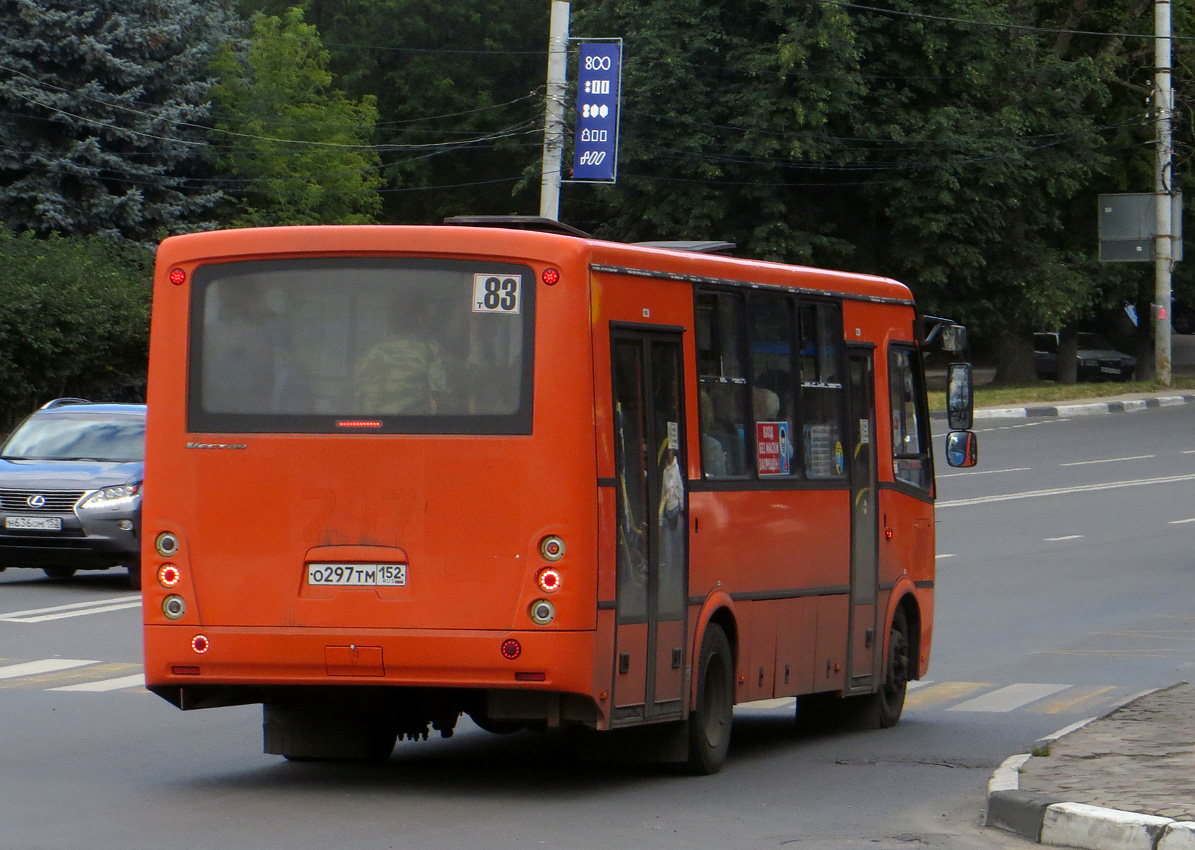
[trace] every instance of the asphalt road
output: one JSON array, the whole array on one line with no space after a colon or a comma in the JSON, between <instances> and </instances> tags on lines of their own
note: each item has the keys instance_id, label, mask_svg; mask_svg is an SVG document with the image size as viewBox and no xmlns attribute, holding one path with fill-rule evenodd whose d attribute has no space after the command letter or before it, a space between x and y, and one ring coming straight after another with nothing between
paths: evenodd
<instances>
[{"instance_id":1,"label":"asphalt road","mask_svg":"<svg viewBox=\"0 0 1195 850\"><path fill-rule=\"evenodd\" d=\"M401 744L389 763L378 768L292 763L260 753L260 712L253 707L182 713L131 683L139 671L139 614L118 570L53 583L28 570L0 573L0 848L289 848L624 848L902 848L921 846L983 850L1024 846L1020 839L979 827L987 778L1000 761L1046 734L1106 709L1141 690L1191 678L1195 657L1195 616L1189 615L1195 564L1195 407L1061 421L983 424L978 470L941 473L936 635L928 682L911 692L903 723L885 732L800 734L792 730L792 702L739 707L729 763L719 776L694 779L660 767L578 764L558 738L528 734L494 737L463 723L452 740Z\"/></svg>"}]
</instances>

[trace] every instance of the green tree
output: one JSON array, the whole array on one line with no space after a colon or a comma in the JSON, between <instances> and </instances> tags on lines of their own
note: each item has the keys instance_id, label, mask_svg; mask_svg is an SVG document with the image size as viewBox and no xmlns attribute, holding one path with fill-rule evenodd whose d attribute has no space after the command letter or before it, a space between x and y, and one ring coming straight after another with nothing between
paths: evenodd
<instances>
[{"instance_id":1,"label":"green tree","mask_svg":"<svg viewBox=\"0 0 1195 850\"><path fill-rule=\"evenodd\" d=\"M219 0L98 0L85 4L63 0L0 0L0 175L0 219L15 229L46 233L111 233L142 241L185 228L217 203L219 195L205 178L204 139L209 78L206 66L217 44L229 39L234 19Z\"/></svg>"},{"instance_id":2,"label":"green tree","mask_svg":"<svg viewBox=\"0 0 1195 850\"><path fill-rule=\"evenodd\" d=\"M149 249L124 240L101 236L39 238L29 232L18 235L0 227L0 376L0 428L7 428L46 400L63 396L78 396L97 400L144 401L153 254Z\"/></svg>"},{"instance_id":3,"label":"green tree","mask_svg":"<svg viewBox=\"0 0 1195 850\"><path fill-rule=\"evenodd\" d=\"M526 170L538 166L542 143L549 7L547 0L495 4L488 0L306 0L306 19L318 28L329 51L331 70L351 98L375 97L379 113L375 137L381 153L386 184L383 219L397 223L438 222L448 215L494 213L535 213L538 209L538 183L523 185ZM241 0L242 10L280 14L288 0Z\"/></svg>"},{"instance_id":4,"label":"green tree","mask_svg":"<svg viewBox=\"0 0 1195 850\"><path fill-rule=\"evenodd\" d=\"M624 66L618 185L599 188L577 186L564 192L565 217L600 234L625 239L714 238L735 241L746 255L789 261L811 260L819 250L845 254L856 234L824 214L828 199L819 185L842 154L840 143L826 134L829 123L863 95L858 56L847 14L835 5L796 0L594 0L573 16L576 36L624 36Z\"/></svg>"},{"instance_id":5,"label":"green tree","mask_svg":"<svg viewBox=\"0 0 1195 850\"><path fill-rule=\"evenodd\" d=\"M216 121L213 139L219 153L217 162L230 179L225 192L237 203L235 225L370 223L381 208L379 157L369 144L378 115L372 95L355 102L334 87L327 53L314 26L304 23L302 10L295 7L280 17L257 14L250 41L243 51L235 44L225 45L212 64L221 81L211 89Z\"/></svg>"}]
</instances>

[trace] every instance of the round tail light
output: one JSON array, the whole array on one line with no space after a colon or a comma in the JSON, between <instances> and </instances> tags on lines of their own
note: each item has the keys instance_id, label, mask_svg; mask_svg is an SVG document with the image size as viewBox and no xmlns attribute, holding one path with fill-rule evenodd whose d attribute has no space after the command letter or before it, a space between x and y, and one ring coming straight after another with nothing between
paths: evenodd
<instances>
[{"instance_id":1,"label":"round tail light","mask_svg":"<svg viewBox=\"0 0 1195 850\"><path fill-rule=\"evenodd\" d=\"M555 609L553 604L549 601L545 599L540 599L532 603L529 610L530 618L538 625L548 625L553 621L555 614Z\"/></svg>"},{"instance_id":2,"label":"round tail light","mask_svg":"<svg viewBox=\"0 0 1195 850\"><path fill-rule=\"evenodd\" d=\"M173 594L166 597L162 603L162 610L165 617L170 620L177 620L182 618L186 612L186 604L184 599L180 595Z\"/></svg>"},{"instance_id":3,"label":"round tail light","mask_svg":"<svg viewBox=\"0 0 1195 850\"><path fill-rule=\"evenodd\" d=\"M506 639L501 645L501 654L508 660L516 660L521 654L521 645L516 639Z\"/></svg>"},{"instance_id":4,"label":"round tail light","mask_svg":"<svg viewBox=\"0 0 1195 850\"><path fill-rule=\"evenodd\" d=\"M561 575L558 569L552 568L546 568L539 571L537 575L537 583L540 589L546 593L554 593L560 588L561 580Z\"/></svg>"},{"instance_id":5,"label":"round tail light","mask_svg":"<svg viewBox=\"0 0 1195 850\"><path fill-rule=\"evenodd\" d=\"M557 536L553 535L542 539L540 543L540 553L543 558L551 562L555 562L561 559L565 552L565 545L563 539Z\"/></svg>"}]
</instances>

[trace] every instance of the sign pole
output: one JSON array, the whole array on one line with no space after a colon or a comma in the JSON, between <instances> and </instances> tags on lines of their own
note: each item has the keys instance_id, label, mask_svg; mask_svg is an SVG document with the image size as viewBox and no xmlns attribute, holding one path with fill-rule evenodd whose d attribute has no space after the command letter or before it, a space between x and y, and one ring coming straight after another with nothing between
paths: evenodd
<instances>
[{"instance_id":1,"label":"sign pole","mask_svg":"<svg viewBox=\"0 0 1195 850\"><path fill-rule=\"evenodd\" d=\"M1172 386L1171 280L1173 261L1172 216L1172 196L1173 188L1172 155L1171 22L1171 0L1155 0L1155 103L1156 141L1155 204L1155 294L1154 302L1155 378L1164 386Z\"/></svg>"},{"instance_id":2,"label":"sign pole","mask_svg":"<svg viewBox=\"0 0 1195 850\"><path fill-rule=\"evenodd\" d=\"M567 59L570 7L568 0L553 0L551 8L544 136L541 181L540 216L554 220L559 220L559 203L562 178L562 161L565 138L565 104L567 73Z\"/></svg>"}]
</instances>

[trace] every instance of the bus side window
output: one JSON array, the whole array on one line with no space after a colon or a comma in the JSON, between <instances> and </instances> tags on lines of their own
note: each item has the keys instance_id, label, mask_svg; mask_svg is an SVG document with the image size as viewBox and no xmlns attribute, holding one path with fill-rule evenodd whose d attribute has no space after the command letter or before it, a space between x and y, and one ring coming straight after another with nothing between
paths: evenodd
<instances>
[{"instance_id":1,"label":"bus side window","mask_svg":"<svg viewBox=\"0 0 1195 850\"><path fill-rule=\"evenodd\" d=\"M841 371L843 340L841 308L839 304L826 302L805 302L799 308L800 357L800 396L802 420L802 431L806 476L812 479L827 479L842 478L845 474L845 458L841 425L844 406L844 394Z\"/></svg>"},{"instance_id":2,"label":"bus side window","mask_svg":"<svg viewBox=\"0 0 1195 850\"><path fill-rule=\"evenodd\" d=\"M699 421L703 475L707 478L739 477L747 474L750 449L748 442L747 384L742 355L742 340L744 311L742 295L734 293L699 292L696 298L696 327L699 394Z\"/></svg>"},{"instance_id":3,"label":"bus side window","mask_svg":"<svg viewBox=\"0 0 1195 850\"><path fill-rule=\"evenodd\" d=\"M893 470L896 480L904 482L928 493L931 489L931 469L930 444L924 387L918 351L913 347L893 345L889 352L889 377L892 435Z\"/></svg>"},{"instance_id":4,"label":"bus side window","mask_svg":"<svg viewBox=\"0 0 1195 850\"><path fill-rule=\"evenodd\" d=\"M793 326L792 299L786 293L756 292L751 295L750 305L752 401L756 444L756 470L762 477L793 476L799 472L800 464L794 460L794 385L792 373L792 354Z\"/></svg>"}]
</instances>

